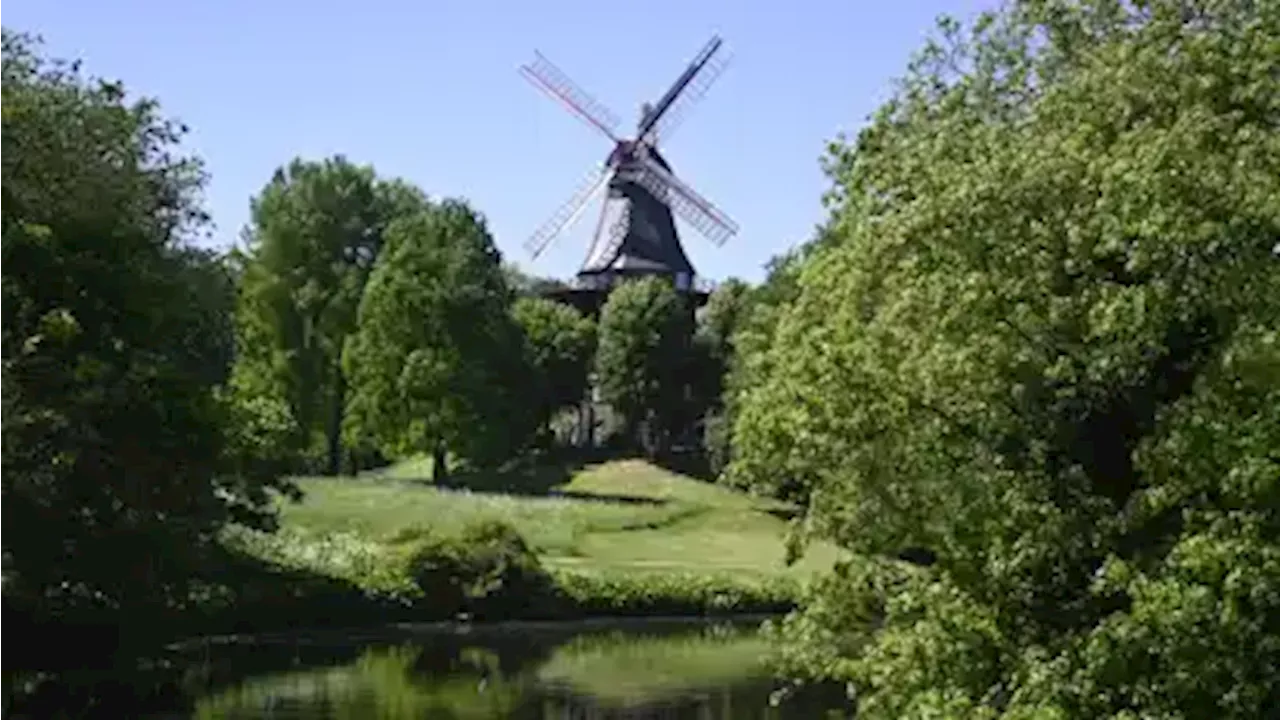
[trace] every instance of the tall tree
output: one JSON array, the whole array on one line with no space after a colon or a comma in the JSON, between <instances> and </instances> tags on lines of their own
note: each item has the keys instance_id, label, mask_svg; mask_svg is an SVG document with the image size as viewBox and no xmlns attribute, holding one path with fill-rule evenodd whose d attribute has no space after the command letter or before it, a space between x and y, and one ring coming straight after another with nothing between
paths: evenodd
<instances>
[{"instance_id":1,"label":"tall tree","mask_svg":"<svg viewBox=\"0 0 1280 720\"><path fill-rule=\"evenodd\" d=\"M722 366L727 364L728 358L732 356L733 335L746 317L751 286L737 278L730 278L718 285L708 298L706 305L697 314L696 334L698 338L707 344L714 359Z\"/></svg>"},{"instance_id":2,"label":"tall tree","mask_svg":"<svg viewBox=\"0 0 1280 720\"><path fill-rule=\"evenodd\" d=\"M213 387L225 379L230 355L229 280L216 260L186 244L206 223L198 198L204 176L198 161L177 152L183 128L162 118L154 101L125 102L121 85L83 77L77 65L46 60L30 37L5 31L3 38L3 203L3 462L4 592L7 609L19 609L58 625L95 612L135 634L152 626L140 609L159 607L179 596L200 553L235 510L252 511L256 490L220 473L223 415Z\"/></svg>"},{"instance_id":3,"label":"tall tree","mask_svg":"<svg viewBox=\"0 0 1280 720\"><path fill-rule=\"evenodd\" d=\"M595 348L595 324L572 307L541 297L519 297L512 306L512 315L523 332L525 348L534 378L531 401L539 426L545 426L557 411L582 401L586 395L590 370Z\"/></svg>"},{"instance_id":4,"label":"tall tree","mask_svg":"<svg viewBox=\"0 0 1280 720\"><path fill-rule=\"evenodd\" d=\"M601 311L595 369L602 399L623 417L627 437L651 451L664 445L666 438L678 423L684 408L692 329L690 309L668 281L657 277L648 277L624 283L613 290Z\"/></svg>"},{"instance_id":5,"label":"tall tree","mask_svg":"<svg viewBox=\"0 0 1280 720\"><path fill-rule=\"evenodd\" d=\"M252 203L252 219L246 234L245 262L238 313L241 361L237 386L259 395L280 398L287 402L304 446L309 449L316 438L323 438L327 471L335 475L340 469L342 454L342 422L347 383L341 368L342 347L355 328L357 311L366 282L382 246L385 230L395 218L418 212L428 204L423 193L400 180L380 181L369 166L356 166L340 156L319 162L296 160L279 170Z\"/></svg>"},{"instance_id":6,"label":"tall tree","mask_svg":"<svg viewBox=\"0 0 1280 720\"><path fill-rule=\"evenodd\" d=\"M967 35L950 21L910 69L899 91L851 145L837 144L829 165L842 203L833 222L838 240L803 262L799 297L785 309L768 351L768 380L747 392L735 428L733 472L764 487L779 478L808 487L810 527L873 559L842 566L782 635L794 639L791 671L836 675L856 688L859 718L950 717L1264 717L1280 697L1280 413L1280 94L1275 91L1280 55L1280 4L1238 0L1027 1L983 17ZM913 567L888 560L906 547L929 549Z\"/></svg>"},{"instance_id":7,"label":"tall tree","mask_svg":"<svg viewBox=\"0 0 1280 720\"><path fill-rule=\"evenodd\" d=\"M733 444L732 436L743 401L751 390L760 386L772 375L771 356L767 351L772 344L779 319L799 294L798 276L804 260L830 241L831 234L822 229L814 238L784 254L772 258L766 265L766 278L760 285L750 288L741 302L743 307L737 311L730 339L731 348L721 385L720 412L710 418L705 430L704 440L712 469L721 474L722 478L731 481L744 479L743 474L723 474L731 464ZM768 486L760 489L789 500L803 501L803 488L782 477L770 479Z\"/></svg>"},{"instance_id":8,"label":"tall tree","mask_svg":"<svg viewBox=\"0 0 1280 720\"><path fill-rule=\"evenodd\" d=\"M690 376L696 414L700 416L720 410L724 381L733 353L733 336L737 327L746 318L751 287L737 278L730 278L719 285L710 295L705 306L697 312L696 317Z\"/></svg>"},{"instance_id":9,"label":"tall tree","mask_svg":"<svg viewBox=\"0 0 1280 720\"><path fill-rule=\"evenodd\" d=\"M524 401L528 382L519 330L510 317L511 292L506 285L499 256L482 218L463 202L448 200L434 207L397 221L388 229L387 242L360 303L358 330L349 341L343 363L351 384L349 431L373 437L388 455L399 457L428 453L434 457L438 480L448 476L450 453L472 463L489 463L507 458L523 441L530 429Z\"/></svg>"}]
</instances>

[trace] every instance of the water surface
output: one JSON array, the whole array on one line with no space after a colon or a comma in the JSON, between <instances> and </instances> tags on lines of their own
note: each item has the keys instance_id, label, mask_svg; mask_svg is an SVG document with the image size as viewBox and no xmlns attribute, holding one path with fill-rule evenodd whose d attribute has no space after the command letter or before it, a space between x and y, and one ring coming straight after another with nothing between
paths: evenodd
<instances>
[{"instance_id":1,"label":"water surface","mask_svg":"<svg viewBox=\"0 0 1280 720\"><path fill-rule=\"evenodd\" d=\"M149 717L322 720L356 718L526 719L577 718L697 718L701 720L822 718L844 703L834 689L811 690L771 708L770 697L778 687L762 663L767 647L751 625L712 625L683 622L646 621L631 623L520 624L479 627L400 627L367 632L254 639L248 642L196 644L185 649L189 664L184 671L185 707Z\"/></svg>"}]
</instances>

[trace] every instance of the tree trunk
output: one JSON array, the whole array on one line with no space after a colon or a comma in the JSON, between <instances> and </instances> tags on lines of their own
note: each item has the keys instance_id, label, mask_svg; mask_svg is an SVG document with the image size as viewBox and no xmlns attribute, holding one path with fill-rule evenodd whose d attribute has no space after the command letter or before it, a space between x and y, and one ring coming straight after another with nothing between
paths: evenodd
<instances>
[{"instance_id":1,"label":"tree trunk","mask_svg":"<svg viewBox=\"0 0 1280 720\"><path fill-rule=\"evenodd\" d=\"M443 441L437 441L433 453L433 475L434 481L438 484L449 480L450 474L448 462L447 447Z\"/></svg>"},{"instance_id":2,"label":"tree trunk","mask_svg":"<svg viewBox=\"0 0 1280 720\"><path fill-rule=\"evenodd\" d=\"M335 391L328 420L327 435L328 455L327 462L329 475L334 476L341 474L342 450L342 439L341 435L345 401L345 379L340 367L335 369Z\"/></svg>"}]
</instances>

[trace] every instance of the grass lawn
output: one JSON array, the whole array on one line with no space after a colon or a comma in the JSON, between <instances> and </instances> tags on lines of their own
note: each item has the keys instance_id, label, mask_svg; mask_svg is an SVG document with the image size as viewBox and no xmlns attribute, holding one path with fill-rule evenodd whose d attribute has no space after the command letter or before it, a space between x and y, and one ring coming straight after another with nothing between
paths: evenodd
<instances>
[{"instance_id":1,"label":"grass lawn","mask_svg":"<svg viewBox=\"0 0 1280 720\"><path fill-rule=\"evenodd\" d=\"M770 513L777 505L719 486L678 475L640 460L621 460L590 466L557 483L508 493L440 489L414 478L423 476L421 464L409 463L355 478L308 478L298 481L306 496L303 502L281 504L282 527L287 531L319 535L343 534L376 542L389 540L410 527L427 526L448 532L480 518L501 518L518 529L551 569L630 574L665 572L803 577L830 566L836 556L835 548L815 545L801 562L789 568L783 565L786 522Z\"/></svg>"}]
</instances>

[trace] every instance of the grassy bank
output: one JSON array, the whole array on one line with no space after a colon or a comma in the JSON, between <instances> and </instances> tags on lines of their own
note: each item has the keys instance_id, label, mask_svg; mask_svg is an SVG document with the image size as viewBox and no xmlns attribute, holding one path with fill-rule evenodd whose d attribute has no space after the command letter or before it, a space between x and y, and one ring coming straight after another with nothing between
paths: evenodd
<instances>
[{"instance_id":1,"label":"grassy bank","mask_svg":"<svg viewBox=\"0 0 1280 720\"><path fill-rule=\"evenodd\" d=\"M281 625L339 625L377 621L430 620L464 613L489 618L561 618L600 615L692 615L782 611L793 606L806 579L835 560L833 548L817 546L793 566L784 565L785 508L634 460L606 462L571 472L534 471L466 480L469 488L442 489L431 484L417 464L409 463L355 478L301 478L302 503L281 502L281 530L273 536L233 530L226 541L244 559L258 561L265 570L236 587L210 593L210 630L249 630ZM487 528L498 535L477 541L475 528Z\"/></svg>"}]
</instances>

